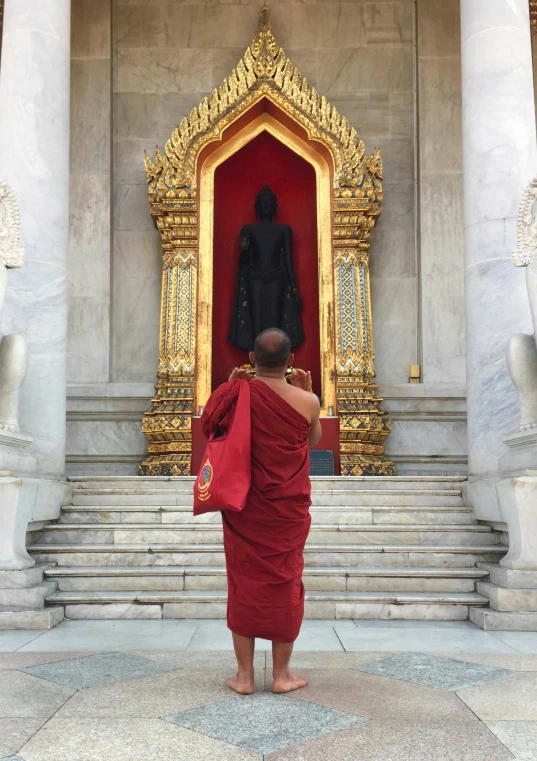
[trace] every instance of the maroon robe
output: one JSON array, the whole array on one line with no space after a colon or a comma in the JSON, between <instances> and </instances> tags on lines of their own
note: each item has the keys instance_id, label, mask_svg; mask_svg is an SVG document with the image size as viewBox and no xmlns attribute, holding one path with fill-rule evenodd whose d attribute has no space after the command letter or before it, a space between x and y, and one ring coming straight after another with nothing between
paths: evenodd
<instances>
[{"instance_id":1,"label":"maroon robe","mask_svg":"<svg viewBox=\"0 0 537 761\"><path fill-rule=\"evenodd\" d=\"M251 384L251 457L252 471L251 488L243 511L239 513L228 511L222 512L228 584L227 626L236 634L281 642L293 642L298 635L304 612L303 551L310 527L309 433L310 425L306 419L263 382L253 380ZM237 400L239 384L232 381L223 384L210 396L202 418L203 431L207 438L217 430L224 432L229 426Z\"/></svg>"}]
</instances>

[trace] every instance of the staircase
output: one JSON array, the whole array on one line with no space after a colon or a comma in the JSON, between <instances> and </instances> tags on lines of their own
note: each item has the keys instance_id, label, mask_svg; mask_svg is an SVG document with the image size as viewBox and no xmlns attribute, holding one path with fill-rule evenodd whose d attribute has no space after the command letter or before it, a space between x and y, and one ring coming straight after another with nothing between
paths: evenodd
<instances>
[{"instance_id":1,"label":"staircase","mask_svg":"<svg viewBox=\"0 0 537 761\"><path fill-rule=\"evenodd\" d=\"M305 551L306 618L320 619L399 618L414 619L459 620L468 618L469 606L486 606L489 600L476 592L476 583L488 580L488 571L476 565L498 561L508 549L500 544L500 537L487 526L476 523L471 509L462 505L461 477L404 477L312 478L312 527ZM64 606L67 619L124 619L225 618L226 580L220 513L192 517L192 478L89 477L73 479L73 504L63 508L60 520L35 533L29 550L40 564L56 564L44 571L46 580L57 584L57 591L47 596L47 606Z\"/></svg>"}]
</instances>

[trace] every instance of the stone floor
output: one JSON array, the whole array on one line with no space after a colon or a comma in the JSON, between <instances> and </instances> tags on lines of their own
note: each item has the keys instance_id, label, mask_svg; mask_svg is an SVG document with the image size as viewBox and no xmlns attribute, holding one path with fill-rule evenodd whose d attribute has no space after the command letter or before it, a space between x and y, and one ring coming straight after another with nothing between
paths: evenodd
<instances>
[{"instance_id":1,"label":"stone floor","mask_svg":"<svg viewBox=\"0 0 537 761\"><path fill-rule=\"evenodd\" d=\"M262 641L256 655L256 693L242 698L224 688L224 679L234 670L230 636L222 621L67 621L49 632L0 631L0 759L31 761L332 761L537 761L537 633L483 632L467 622L365 621L306 621L295 650L294 667L310 679L309 687L284 697L270 693L270 654Z\"/></svg>"}]
</instances>

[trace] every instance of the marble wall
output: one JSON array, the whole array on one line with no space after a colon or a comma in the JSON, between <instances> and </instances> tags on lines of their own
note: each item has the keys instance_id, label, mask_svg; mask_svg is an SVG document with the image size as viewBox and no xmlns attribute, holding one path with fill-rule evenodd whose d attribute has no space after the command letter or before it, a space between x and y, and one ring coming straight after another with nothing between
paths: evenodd
<instances>
[{"instance_id":1,"label":"marble wall","mask_svg":"<svg viewBox=\"0 0 537 761\"><path fill-rule=\"evenodd\" d=\"M111 186L111 17L110 0L72 0L71 45L71 134L70 157L70 233L68 271L69 283L68 379L70 383L90 382L105 383L109 381L109 360L111 333L110 265L111 243L110 220Z\"/></svg>"},{"instance_id":2,"label":"marble wall","mask_svg":"<svg viewBox=\"0 0 537 761\"><path fill-rule=\"evenodd\" d=\"M114 177L114 219L113 298L114 327L112 379L116 381L143 381L153 377L156 361L160 292L159 242L147 213L146 182L141 158L144 148L163 145L180 119L229 73L256 32L260 2L241 4L176 4L167 2L136 3L117 0L113 11ZM415 361L417 322L416 299L417 290L414 227L414 176L413 59L414 7L408 0L375 3L358 0L351 3L273 4L273 30L294 62L315 86L355 124L369 149L381 145L385 163L386 210L374 242L372 261L372 285L379 378L406 381L409 364Z\"/></svg>"},{"instance_id":3,"label":"marble wall","mask_svg":"<svg viewBox=\"0 0 537 761\"><path fill-rule=\"evenodd\" d=\"M460 0L418 0L418 15L419 182L420 256L420 311L422 376L426 383L465 383L464 287L461 76L460 25Z\"/></svg>"},{"instance_id":4,"label":"marble wall","mask_svg":"<svg viewBox=\"0 0 537 761\"><path fill-rule=\"evenodd\" d=\"M69 442L71 470L81 472L85 451L99 469L118 455L134 462L144 447L137 426L156 373L161 277L160 240L148 213L143 149L162 148L176 124L229 73L256 32L261 0L73 0L73 88L77 91L73 108L71 279ZM448 421L442 451L452 467L464 468L464 399L460 150L460 38L457 13L458 0L309 0L271 0L273 28L285 50L304 75L345 114L363 137L368 151L380 146L384 157L385 201L371 248L372 297L378 380L396 413L407 393L409 364L420 363L430 397L455 399L457 422ZM428 428L420 407L405 408L390 447L393 457L433 458L441 409ZM411 397L424 397L426 385L411 391ZM404 426L420 423L407 437ZM89 429L97 419L108 425Z\"/></svg>"}]
</instances>

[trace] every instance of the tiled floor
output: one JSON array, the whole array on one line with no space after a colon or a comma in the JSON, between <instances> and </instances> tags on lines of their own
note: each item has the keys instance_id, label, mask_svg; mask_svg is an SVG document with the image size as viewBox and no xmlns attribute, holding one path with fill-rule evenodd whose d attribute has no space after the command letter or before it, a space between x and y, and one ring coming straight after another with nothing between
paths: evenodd
<instances>
[{"instance_id":1,"label":"tiled floor","mask_svg":"<svg viewBox=\"0 0 537 761\"><path fill-rule=\"evenodd\" d=\"M385 621L365 620L317 621L305 620L295 647L296 651L355 652L405 652L507 654L537 654L537 633L513 632L485 632L469 622L408 621L400 620ZM156 651L198 651L213 652L232 651L232 638L224 620L160 620L126 621L65 621L50 631L0 631L0 652L59 652ZM257 650L270 650L271 644L264 640L257 640Z\"/></svg>"},{"instance_id":2,"label":"tiled floor","mask_svg":"<svg viewBox=\"0 0 537 761\"><path fill-rule=\"evenodd\" d=\"M269 643L261 643L256 656L256 691L253 696L238 697L223 685L234 664L229 635L222 621L68 621L49 632L0 632L0 759L16 761L324 761L537 761L537 633L485 633L467 623L351 621L306 621L294 657L294 666L310 680L308 687L284 697L271 694Z\"/></svg>"}]
</instances>

